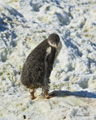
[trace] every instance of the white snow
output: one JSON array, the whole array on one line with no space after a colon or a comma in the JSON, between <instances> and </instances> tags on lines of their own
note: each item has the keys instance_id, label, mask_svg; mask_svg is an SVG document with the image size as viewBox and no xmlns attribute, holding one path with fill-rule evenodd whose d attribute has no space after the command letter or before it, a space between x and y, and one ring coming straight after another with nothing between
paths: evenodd
<instances>
[{"instance_id":1,"label":"white snow","mask_svg":"<svg viewBox=\"0 0 96 120\"><path fill-rule=\"evenodd\" d=\"M37 0L0 0L0 120L25 120L23 119L30 120L96 120L96 0ZM48 100L43 98L41 89L37 89L36 93L37 99L32 101L29 97L29 91L21 84L20 79L20 75L23 64L26 58L31 51L43 40L50 34L54 32L60 35L61 41L63 46L61 51L55 63L54 68L52 72L50 77L51 81L50 86L50 92L52 91L56 92L57 96Z\"/></svg>"}]
</instances>

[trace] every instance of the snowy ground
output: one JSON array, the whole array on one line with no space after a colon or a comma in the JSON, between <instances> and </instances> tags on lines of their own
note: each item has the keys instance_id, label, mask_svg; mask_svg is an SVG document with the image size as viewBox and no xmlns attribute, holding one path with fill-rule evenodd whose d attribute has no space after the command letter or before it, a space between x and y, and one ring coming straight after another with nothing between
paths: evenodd
<instances>
[{"instance_id":1,"label":"snowy ground","mask_svg":"<svg viewBox=\"0 0 96 120\"><path fill-rule=\"evenodd\" d=\"M0 120L25 120L23 119L30 120L96 120L96 0L37 0L0 0ZM58 58L55 63L50 79L51 79L50 90L56 92L57 96L48 100L43 98L44 97L40 95L41 89L36 90L36 95L40 96L36 100L32 100L28 97L29 93L20 83L20 75L23 64L28 54L43 40L53 32L59 33L63 46L63 47Z\"/></svg>"}]
</instances>

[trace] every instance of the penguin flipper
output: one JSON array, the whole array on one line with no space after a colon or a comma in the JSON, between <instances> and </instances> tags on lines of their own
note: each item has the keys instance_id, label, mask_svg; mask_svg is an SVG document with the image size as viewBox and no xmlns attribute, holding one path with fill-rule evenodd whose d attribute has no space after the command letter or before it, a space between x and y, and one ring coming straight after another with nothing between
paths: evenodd
<instances>
[{"instance_id":1,"label":"penguin flipper","mask_svg":"<svg viewBox=\"0 0 96 120\"><path fill-rule=\"evenodd\" d=\"M49 78L52 70L53 69L53 65L55 60L56 51L55 47L53 50L53 47L50 54L46 56L45 63L45 70L44 83L44 88L45 90L49 90L49 86L50 80Z\"/></svg>"}]
</instances>

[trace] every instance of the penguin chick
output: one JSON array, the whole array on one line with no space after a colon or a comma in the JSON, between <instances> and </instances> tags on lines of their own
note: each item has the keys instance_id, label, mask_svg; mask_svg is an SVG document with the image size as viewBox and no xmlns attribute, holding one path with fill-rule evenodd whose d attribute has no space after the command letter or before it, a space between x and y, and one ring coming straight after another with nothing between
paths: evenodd
<instances>
[{"instance_id":1,"label":"penguin chick","mask_svg":"<svg viewBox=\"0 0 96 120\"><path fill-rule=\"evenodd\" d=\"M54 96L48 93L49 89L49 87L50 79L49 79L51 72L52 71L54 62L56 58L59 53L62 46L61 42L60 41L59 35L55 33L53 33L49 35L49 37L42 42L30 53L25 62L22 69L21 78L21 83L28 88L29 88L32 100L33 99L37 98L34 95L35 89L39 88L40 87L44 91L46 99L47 98L53 97Z\"/></svg>"}]
</instances>

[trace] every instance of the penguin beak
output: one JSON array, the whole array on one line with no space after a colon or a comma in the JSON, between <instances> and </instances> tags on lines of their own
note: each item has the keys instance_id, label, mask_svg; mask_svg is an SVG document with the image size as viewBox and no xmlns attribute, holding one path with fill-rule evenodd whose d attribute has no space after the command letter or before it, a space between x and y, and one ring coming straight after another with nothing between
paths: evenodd
<instances>
[{"instance_id":1,"label":"penguin beak","mask_svg":"<svg viewBox=\"0 0 96 120\"><path fill-rule=\"evenodd\" d=\"M56 48L57 48L57 44L55 43L52 45Z\"/></svg>"},{"instance_id":2,"label":"penguin beak","mask_svg":"<svg viewBox=\"0 0 96 120\"><path fill-rule=\"evenodd\" d=\"M58 46L58 44L55 43L54 46L56 49Z\"/></svg>"}]
</instances>

